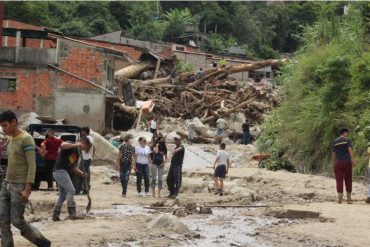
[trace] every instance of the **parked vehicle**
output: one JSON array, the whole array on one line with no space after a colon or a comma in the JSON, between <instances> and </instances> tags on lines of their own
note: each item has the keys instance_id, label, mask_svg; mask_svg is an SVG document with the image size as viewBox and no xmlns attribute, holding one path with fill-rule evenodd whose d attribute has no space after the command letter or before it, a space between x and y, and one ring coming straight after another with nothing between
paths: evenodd
<instances>
[{"instance_id":1,"label":"parked vehicle","mask_svg":"<svg viewBox=\"0 0 370 247\"><path fill-rule=\"evenodd\" d=\"M61 125L39 124L31 124L28 128L28 132L32 135L35 141L36 146L40 148L42 143L45 139L45 133L48 128L54 130L56 136L60 138L64 141L69 141L74 142L78 139L80 131L80 127L76 126L68 125ZM33 185L33 190L38 190L42 181L47 181L47 179L44 160L40 153L36 151L36 174L35 181Z\"/></svg>"}]
</instances>

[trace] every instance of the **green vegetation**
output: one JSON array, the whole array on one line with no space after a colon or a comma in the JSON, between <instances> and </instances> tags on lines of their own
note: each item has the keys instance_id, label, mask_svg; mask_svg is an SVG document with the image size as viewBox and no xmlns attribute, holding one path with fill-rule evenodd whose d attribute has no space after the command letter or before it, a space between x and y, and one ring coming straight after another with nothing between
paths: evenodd
<instances>
[{"instance_id":1,"label":"green vegetation","mask_svg":"<svg viewBox=\"0 0 370 247\"><path fill-rule=\"evenodd\" d=\"M312 26L306 28L303 36L304 44L291 61L284 67L280 78L284 88L284 101L271 118L266 119L263 127L264 131L262 136L259 140L260 149L271 153L275 161L293 164L298 171L307 173L316 172L331 171L331 144L334 138L338 136L338 129L345 126L351 130L351 134L357 159L356 173L363 173L367 165L366 148L370 138L370 54L367 49L369 44L367 35L369 31L366 16L369 12L370 7L369 3L351 3L347 14L342 14L341 5L337 4L327 5L320 9L319 18Z\"/></svg>"},{"instance_id":2,"label":"green vegetation","mask_svg":"<svg viewBox=\"0 0 370 247\"><path fill-rule=\"evenodd\" d=\"M183 42L187 44L188 40L179 38L188 34L193 34L186 29L198 29L197 34L205 32L206 38L201 47L207 51L222 54L231 46L242 46L249 58L268 58L277 57L280 52L295 52L299 45L303 27L311 24L318 18L318 9L323 5L339 5L335 3L313 2L281 2L277 3L269 2L201 1L169 1L149 2L105 1L95 2L78 1L74 2L54 1L27 1L23 2L5 1L5 17L57 29L68 35L88 37L101 34L120 30L124 30L127 36L138 39L153 41Z\"/></svg>"}]
</instances>

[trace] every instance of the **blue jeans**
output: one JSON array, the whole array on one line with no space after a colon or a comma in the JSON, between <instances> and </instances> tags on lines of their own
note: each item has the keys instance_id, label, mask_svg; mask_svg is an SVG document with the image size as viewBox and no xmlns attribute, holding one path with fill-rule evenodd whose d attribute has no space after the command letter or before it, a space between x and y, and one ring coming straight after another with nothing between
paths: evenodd
<instances>
[{"instance_id":1,"label":"blue jeans","mask_svg":"<svg viewBox=\"0 0 370 247\"><path fill-rule=\"evenodd\" d=\"M1 246L6 247L14 247L13 238L11 228L11 224L20 230L22 236L34 244L38 246L50 246L50 242L34 227L27 222L24 217L24 213L26 204L21 201L20 193L24 188L26 184L18 184L5 182L2 186L0 193L0 218L1 240Z\"/></svg>"},{"instance_id":2,"label":"blue jeans","mask_svg":"<svg viewBox=\"0 0 370 247\"><path fill-rule=\"evenodd\" d=\"M217 136L219 136L223 134L224 133L224 129L217 128L216 133Z\"/></svg>"},{"instance_id":3,"label":"blue jeans","mask_svg":"<svg viewBox=\"0 0 370 247\"><path fill-rule=\"evenodd\" d=\"M156 185L156 180L158 177L158 189L161 190L162 188L163 178L162 180L163 176L164 167L161 165L156 165L154 163L151 167L152 177L151 181L151 185L152 189L155 189Z\"/></svg>"},{"instance_id":4,"label":"blue jeans","mask_svg":"<svg viewBox=\"0 0 370 247\"><path fill-rule=\"evenodd\" d=\"M250 143L250 132L243 132L243 144L247 145L248 144Z\"/></svg>"},{"instance_id":5,"label":"blue jeans","mask_svg":"<svg viewBox=\"0 0 370 247\"><path fill-rule=\"evenodd\" d=\"M77 179L77 183L76 188L77 194L79 194L81 190L86 193L90 190L90 173L91 175L90 168L92 160L90 159L86 160L81 160L80 164L79 165L80 170L86 173L87 173L87 178L85 178L78 176Z\"/></svg>"},{"instance_id":6,"label":"blue jeans","mask_svg":"<svg viewBox=\"0 0 370 247\"><path fill-rule=\"evenodd\" d=\"M55 206L57 208L61 208L65 200L67 200L67 207L70 208L76 207L76 204L74 198L75 193L75 189L71 180L69 173L65 170L55 170L53 173L54 178L57 183L59 187L59 195L56 201Z\"/></svg>"},{"instance_id":7,"label":"blue jeans","mask_svg":"<svg viewBox=\"0 0 370 247\"><path fill-rule=\"evenodd\" d=\"M141 188L142 178L144 178L145 192L149 192L149 165L147 164L143 164L137 163L136 165L138 170L137 171L136 173L137 177L137 189L138 193L141 193Z\"/></svg>"},{"instance_id":8,"label":"blue jeans","mask_svg":"<svg viewBox=\"0 0 370 247\"><path fill-rule=\"evenodd\" d=\"M131 170L131 163L123 162L120 165L120 180L122 188L122 194L125 195L127 194L127 188L129 180L129 178Z\"/></svg>"}]
</instances>

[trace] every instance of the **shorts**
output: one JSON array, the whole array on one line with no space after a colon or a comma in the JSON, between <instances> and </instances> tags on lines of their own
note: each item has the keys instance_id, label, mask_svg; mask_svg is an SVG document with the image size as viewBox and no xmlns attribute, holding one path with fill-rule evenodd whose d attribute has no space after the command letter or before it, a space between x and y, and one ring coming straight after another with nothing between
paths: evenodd
<instances>
[{"instance_id":1,"label":"shorts","mask_svg":"<svg viewBox=\"0 0 370 247\"><path fill-rule=\"evenodd\" d=\"M226 176L227 171L226 166L227 165L218 165L216 168L214 173L214 177L225 178Z\"/></svg>"},{"instance_id":2,"label":"shorts","mask_svg":"<svg viewBox=\"0 0 370 247\"><path fill-rule=\"evenodd\" d=\"M150 132L153 134L154 134L158 131L155 129L154 129L150 128Z\"/></svg>"}]
</instances>

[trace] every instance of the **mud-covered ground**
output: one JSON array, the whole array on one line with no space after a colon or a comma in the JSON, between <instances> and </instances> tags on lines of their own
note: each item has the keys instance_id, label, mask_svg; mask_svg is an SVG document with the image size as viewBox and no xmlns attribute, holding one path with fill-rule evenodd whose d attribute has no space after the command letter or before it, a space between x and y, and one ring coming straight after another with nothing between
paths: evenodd
<instances>
[{"instance_id":1,"label":"mud-covered ground","mask_svg":"<svg viewBox=\"0 0 370 247\"><path fill-rule=\"evenodd\" d=\"M128 196L122 199L120 185L117 180L118 172L100 162L95 162L92 168L92 209L85 219L73 221L64 219L67 215L64 207L61 222L52 222L50 218L57 192L36 191L32 193L31 199L35 212L27 211L26 218L42 231L44 235L52 241L52 246L70 247L77 246L108 246L112 247L125 246L280 246L369 246L370 238L370 205L366 205L363 200L366 195L366 186L360 183L354 183L354 205L340 204L335 203L335 180L326 177L291 173L283 171L273 172L257 168L257 163L251 160L251 155L257 151L251 146L236 145L227 147L232 156L232 168L225 182L226 187L224 196L214 196L211 167L217 149L217 145L186 145L186 156L184 164L182 192L177 201L165 198L167 189L163 189L162 198L140 197L136 195L135 177L131 175ZM176 210L176 216L174 223L170 219L167 226L153 225L153 221L163 214L172 214ZM16 247L32 246L14 229ZM76 196L79 212L83 214L87 203L86 196ZM156 203L162 205L162 209L147 208ZM239 205L251 205L260 206L255 208L237 207ZM232 207L214 207L227 204ZM206 208L207 212L200 213L201 208ZM186 210L192 205L192 210Z\"/></svg>"}]
</instances>

